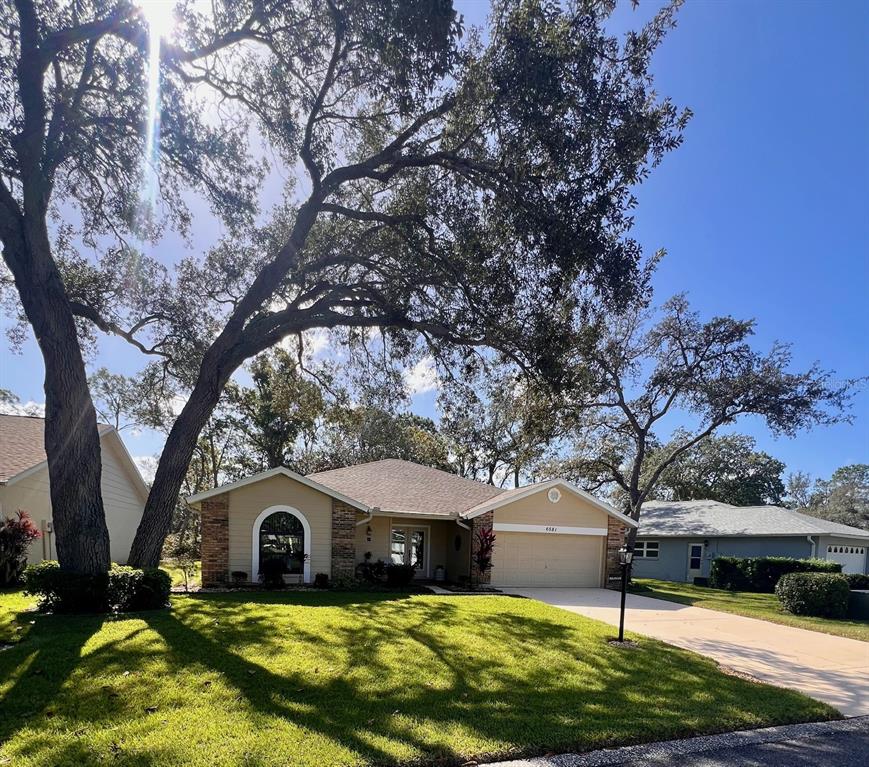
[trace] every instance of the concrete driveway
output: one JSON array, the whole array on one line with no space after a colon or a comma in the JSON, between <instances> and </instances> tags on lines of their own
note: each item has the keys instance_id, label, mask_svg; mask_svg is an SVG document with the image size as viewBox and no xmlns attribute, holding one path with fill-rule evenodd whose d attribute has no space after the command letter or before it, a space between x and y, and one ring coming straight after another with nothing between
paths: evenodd
<instances>
[{"instance_id":1,"label":"concrete driveway","mask_svg":"<svg viewBox=\"0 0 869 767\"><path fill-rule=\"evenodd\" d=\"M869 715L869 643L776 624L761 620L630 594L627 598L625 628L710 657L723 665L769 683L798 690L835 707L846 716ZM523 588L510 590L514 593L617 626L619 618L619 592L602 589Z\"/></svg>"}]
</instances>

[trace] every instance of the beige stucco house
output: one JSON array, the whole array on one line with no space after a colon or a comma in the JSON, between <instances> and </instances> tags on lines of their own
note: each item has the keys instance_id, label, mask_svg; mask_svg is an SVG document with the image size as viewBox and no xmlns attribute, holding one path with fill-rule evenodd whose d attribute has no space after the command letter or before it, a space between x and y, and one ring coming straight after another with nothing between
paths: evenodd
<instances>
[{"instance_id":1,"label":"beige stucco house","mask_svg":"<svg viewBox=\"0 0 869 767\"><path fill-rule=\"evenodd\" d=\"M290 574L287 579L309 584L319 572L336 579L353 576L359 563L367 559L415 565L417 578L460 581L472 575L472 551L478 529L491 527L496 534L492 569L482 577L496 586L603 586L618 573L618 551L628 527L636 526L630 518L565 481L553 480L511 490L504 490L406 461L390 459L304 476L280 467L187 498L201 510L203 582L207 585L226 582L234 572L252 582L258 579L262 562L271 557L283 557Z\"/></svg>"},{"instance_id":2,"label":"beige stucco house","mask_svg":"<svg viewBox=\"0 0 869 767\"><path fill-rule=\"evenodd\" d=\"M48 466L44 446L44 419L30 416L0 415L0 517L10 516L19 510L27 511L42 533L42 537L34 542L28 550L28 564L57 557L53 532ZM107 525L109 531L111 558L115 563L126 563L135 533L141 518L148 492L148 488L116 430L111 426L99 424L102 464L101 486Z\"/></svg>"}]
</instances>

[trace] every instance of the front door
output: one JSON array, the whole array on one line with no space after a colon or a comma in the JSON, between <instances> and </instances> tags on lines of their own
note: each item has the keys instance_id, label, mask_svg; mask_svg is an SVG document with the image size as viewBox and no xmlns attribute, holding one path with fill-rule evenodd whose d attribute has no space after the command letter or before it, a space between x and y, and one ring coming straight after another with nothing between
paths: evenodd
<instances>
[{"instance_id":1,"label":"front door","mask_svg":"<svg viewBox=\"0 0 869 767\"><path fill-rule=\"evenodd\" d=\"M702 570L704 547L704 543L689 543L688 550L688 562L687 579L689 583L693 582L694 578L702 576Z\"/></svg>"},{"instance_id":2,"label":"front door","mask_svg":"<svg viewBox=\"0 0 869 767\"><path fill-rule=\"evenodd\" d=\"M390 561L395 564L407 564L415 566L415 577L425 578L429 577L428 570L428 554L427 550L428 540L428 529L424 527L398 526L392 526L390 552Z\"/></svg>"}]
</instances>

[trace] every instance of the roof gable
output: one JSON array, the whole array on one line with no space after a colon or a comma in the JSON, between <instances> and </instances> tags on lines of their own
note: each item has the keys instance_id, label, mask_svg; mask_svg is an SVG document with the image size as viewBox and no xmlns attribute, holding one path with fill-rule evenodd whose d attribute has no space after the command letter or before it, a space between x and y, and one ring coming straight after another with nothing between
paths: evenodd
<instances>
[{"instance_id":1,"label":"roof gable","mask_svg":"<svg viewBox=\"0 0 869 767\"><path fill-rule=\"evenodd\" d=\"M556 488L566 491L587 502L594 507L619 520L629 527L637 527L637 523L628 516L606 503L579 488L574 484L561 479L554 479L506 491L499 496L479 504L459 515L466 519L472 519L485 513L507 505L520 499Z\"/></svg>"},{"instance_id":2,"label":"roof gable","mask_svg":"<svg viewBox=\"0 0 869 767\"><path fill-rule=\"evenodd\" d=\"M47 457L44 446L45 418L33 416L0 415L0 485L12 484L47 467ZM132 483L143 499L147 497L148 488L116 429L107 424L98 423L98 428L102 449L105 444L113 445L126 469Z\"/></svg>"},{"instance_id":3,"label":"roof gable","mask_svg":"<svg viewBox=\"0 0 869 767\"><path fill-rule=\"evenodd\" d=\"M223 494L254 483L277 476L283 476L307 486L357 509L367 512L368 508L357 500L336 491L316 481L292 471L285 467L277 467L250 476L234 482L225 484L190 496L186 499L188 503L195 504L212 497Z\"/></svg>"}]
</instances>

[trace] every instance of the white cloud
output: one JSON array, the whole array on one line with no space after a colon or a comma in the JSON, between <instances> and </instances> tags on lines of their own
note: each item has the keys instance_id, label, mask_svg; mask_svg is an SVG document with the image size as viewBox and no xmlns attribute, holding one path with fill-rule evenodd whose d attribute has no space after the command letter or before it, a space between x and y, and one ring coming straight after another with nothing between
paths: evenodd
<instances>
[{"instance_id":1,"label":"white cloud","mask_svg":"<svg viewBox=\"0 0 869 767\"><path fill-rule=\"evenodd\" d=\"M158 463L158 459L156 457L149 455L145 455L143 456L132 456L132 458L142 476L147 483L153 482L155 476Z\"/></svg>"},{"instance_id":2,"label":"white cloud","mask_svg":"<svg viewBox=\"0 0 869 767\"><path fill-rule=\"evenodd\" d=\"M189 395L176 395L169 399L169 406L172 413L175 417L179 416L184 407L189 399Z\"/></svg>"},{"instance_id":3,"label":"white cloud","mask_svg":"<svg viewBox=\"0 0 869 767\"><path fill-rule=\"evenodd\" d=\"M405 388L409 396L413 396L435 390L439 388L439 381L435 365L434 360L431 356L425 356L416 363L412 368L404 371L404 378Z\"/></svg>"}]
</instances>

